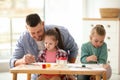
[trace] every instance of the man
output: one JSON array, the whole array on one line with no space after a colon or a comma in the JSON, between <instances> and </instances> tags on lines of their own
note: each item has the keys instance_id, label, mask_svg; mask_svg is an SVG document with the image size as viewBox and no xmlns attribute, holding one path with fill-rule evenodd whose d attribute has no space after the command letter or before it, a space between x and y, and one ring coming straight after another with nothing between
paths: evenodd
<instances>
[{"instance_id":1,"label":"man","mask_svg":"<svg viewBox=\"0 0 120 80\"><path fill-rule=\"evenodd\" d=\"M64 44L65 50L65 51L69 52L69 55L68 60L70 63L74 63L76 59L78 52L78 47L73 38L68 31L68 30L63 27L54 25L48 25L44 26L44 23L40 18L38 14L29 14L26 18L26 28L27 30L20 35L20 37L17 42L16 47L13 54L12 58L10 60L10 66L11 68L17 66L21 64L27 64L35 62L37 58L39 51L44 49L43 40L44 36L44 32L54 27L58 27L59 31L60 29L62 39Z\"/></svg>"}]
</instances>

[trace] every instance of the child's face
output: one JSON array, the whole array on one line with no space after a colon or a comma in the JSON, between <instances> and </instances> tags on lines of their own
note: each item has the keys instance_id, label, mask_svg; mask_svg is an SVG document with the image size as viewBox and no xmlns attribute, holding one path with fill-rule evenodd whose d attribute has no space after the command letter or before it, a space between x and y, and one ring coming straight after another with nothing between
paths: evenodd
<instances>
[{"instance_id":1,"label":"child's face","mask_svg":"<svg viewBox=\"0 0 120 80\"><path fill-rule=\"evenodd\" d=\"M104 41L105 36L98 35L97 33L96 33L92 35L91 38L91 42L93 46L97 48L101 46L103 46L101 45L105 42Z\"/></svg>"},{"instance_id":2,"label":"child's face","mask_svg":"<svg viewBox=\"0 0 120 80\"><path fill-rule=\"evenodd\" d=\"M45 48L48 48L46 49L50 51L55 50L56 47L58 42L59 41L55 40L54 36L45 36L44 43L45 44Z\"/></svg>"}]
</instances>

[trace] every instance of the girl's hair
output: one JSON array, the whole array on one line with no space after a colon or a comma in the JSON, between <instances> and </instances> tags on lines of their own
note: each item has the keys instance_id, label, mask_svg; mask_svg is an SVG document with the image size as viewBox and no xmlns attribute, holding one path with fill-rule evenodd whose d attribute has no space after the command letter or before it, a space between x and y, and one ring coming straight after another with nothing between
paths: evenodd
<instances>
[{"instance_id":1,"label":"girl's hair","mask_svg":"<svg viewBox=\"0 0 120 80\"><path fill-rule=\"evenodd\" d=\"M98 24L92 29L91 33L90 37L91 36L95 33L96 33L101 36L105 36L106 34L106 32L103 25L99 24Z\"/></svg>"},{"instance_id":2,"label":"girl's hair","mask_svg":"<svg viewBox=\"0 0 120 80\"><path fill-rule=\"evenodd\" d=\"M57 41L58 39L58 46L60 49L64 49L64 45L62 39L61 34L58 28L56 26L55 28L47 30L45 33L45 36L54 36Z\"/></svg>"}]
</instances>

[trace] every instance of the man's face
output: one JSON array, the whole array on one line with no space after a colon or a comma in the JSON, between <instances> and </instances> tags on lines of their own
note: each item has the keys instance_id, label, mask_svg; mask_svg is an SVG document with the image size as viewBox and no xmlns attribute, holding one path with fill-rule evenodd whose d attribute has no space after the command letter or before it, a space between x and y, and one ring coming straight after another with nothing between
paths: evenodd
<instances>
[{"instance_id":1,"label":"man's face","mask_svg":"<svg viewBox=\"0 0 120 80\"><path fill-rule=\"evenodd\" d=\"M39 23L37 26L33 27L30 27L28 24L26 27L32 38L36 41L41 41L43 39L44 33L44 24L43 23Z\"/></svg>"}]
</instances>

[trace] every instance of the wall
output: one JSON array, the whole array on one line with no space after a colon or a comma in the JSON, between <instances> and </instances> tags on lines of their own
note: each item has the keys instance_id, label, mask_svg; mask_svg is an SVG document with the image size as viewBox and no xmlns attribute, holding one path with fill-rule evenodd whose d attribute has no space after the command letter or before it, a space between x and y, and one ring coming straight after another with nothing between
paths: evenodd
<instances>
[{"instance_id":1,"label":"wall","mask_svg":"<svg viewBox=\"0 0 120 80\"><path fill-rule=\"evenodd\" d=\"M85 0L87 1L82 0L86 3L83 4L87 6L85 8L83 7L86 11L85 10L83 14L87 14L83 16L85 17L94 18L100 18L99 8L120 8L120 0L94 0L90 1L92 0Z\"/></svg>"},{"instance_id":2,"label":"wall","mask_svg":"<svg viewBox=\"0 0 120 80\"><path fill-rule=\"evenodd\" d=\"M64 26L67 28L68 28L68 29L75 39L75 40L80 46L81 37L81 33L82 29L81 29L82 27L81 26L82 22L81 24L82 20L82 12L81 14L82 10L82 5L81 0L45 0L45 4L46 2L45 7L45 24L54 24Z\"/></svg>"},{"instance_id":3,"label":"wall","mask_svg":"<svg viewBox=\"0 0 120 80\"><path fill-rule=\"evenodd\" d=\"M82 0L45 0L45 24L54 24L63 26L67 28L77 43L80 49L82 37ZM78 60L79 62L79 57Z\"/></svg>"}]
</instances>

